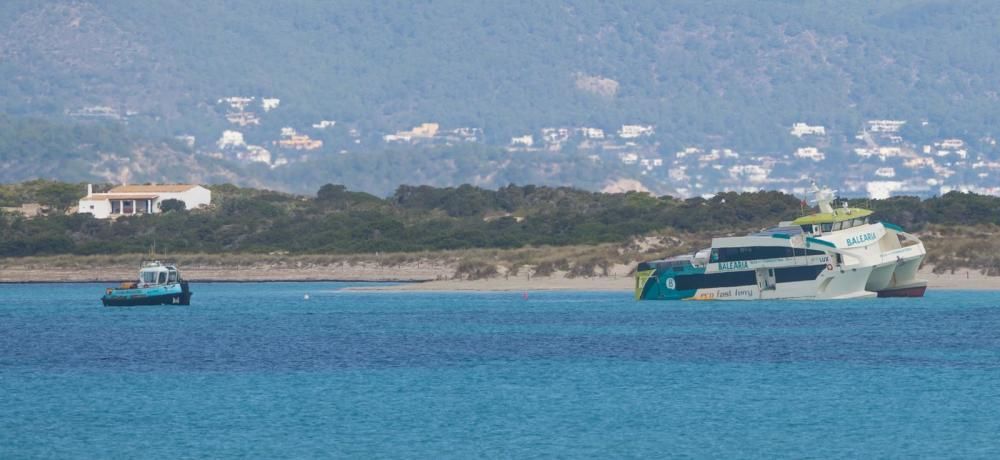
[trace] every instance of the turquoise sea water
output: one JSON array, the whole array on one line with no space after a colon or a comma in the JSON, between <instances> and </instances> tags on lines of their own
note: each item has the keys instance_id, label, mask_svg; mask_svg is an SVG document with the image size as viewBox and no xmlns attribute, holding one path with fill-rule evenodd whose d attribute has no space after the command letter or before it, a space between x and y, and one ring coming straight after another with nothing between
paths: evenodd
<instances>
[{"instance_id":1,"label":"turquoise sea water","mask_svg":"<svg viewBox=\"0 0 1000 460\"><path fill-rule=\"evenodd\" d=\"M530 457L869 457L1000 458L1000 292L929 291L927 298L824 302L633 302L630 293L513 293L403 293L342 291L344 283L278 283L270 284L196 284L192 307L101 308L102 285L0 285L0 458L391 457L427 458Z\"/></svg>"}]
</instances>

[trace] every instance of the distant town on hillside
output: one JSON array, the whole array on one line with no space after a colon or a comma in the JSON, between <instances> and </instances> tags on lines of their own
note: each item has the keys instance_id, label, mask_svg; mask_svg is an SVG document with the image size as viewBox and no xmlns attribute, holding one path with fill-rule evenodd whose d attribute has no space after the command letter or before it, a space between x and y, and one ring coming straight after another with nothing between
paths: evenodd
<instances>
[{"instance_id":1,"label":"distant town on hillside","mask_svg":"<svg viewBox=\"0 0 1000 460\"><path fill-rule=\"evenodd\" d=\"M854 132L839 132L821 125L800 121L789 126L786 135L795 138L795 145L787 150L768 152L743 151L728 147L711 148L704 144L695 144L672 151L661 143L655 125L626 124L611 128L591 126L546 126L511 137L508 142L491 145L517 155L530 155L541 159L566 152L592 162L596 168L610 163L625 173L627 180L605 184L603 191L666 190L679 197L699 196L720 191L776 190L802 195L814 179L842 185L845 196L864 196L881 199L894 195L934 196L955 190L1000 196L1000 167L996 138L986 135L968 141L959 137L932 138L919 143L906 134L924 129L931 123L927 120L868 119ZM205 155L238 162L263 164L273 169L308 160L316 155L347 154L373 148L447 148L464 143L487 144L482 126L447 126L431 121L390 133L365 133L355 127L337 129L337 121L324 119L303 127L285 126L277 130L266 130L268 113L279 106L280 98L262 98L255 107L256 97L236 96L218 100L226 106L225 118L232 124L213 144L201 146L191 135L178 137L191 147L203 147ZM248 143L244 131L250 129L258 143ZM919 126L908 130L908 124Z\"/></svg>"},{"instance_id":2,"label":"distant town on hillside","mask_svg":"<svg viewBox=\"0 0 1000 460\"><path fill-rule=\"evenodd\" d=\"M483 2L436 0L415 5L408 2L305 2L281 8L266 0L221 3L151 0L138 9L131 0L8 0L0 6L0 182L40 179L109 183L227 183L307 194L330 182L386 197L402 184L448 187L466 183L494 189L513 183L564 186L611 192L634 190L680 197L704 196L723 191L777 190L800 195L814 179L849 197L936 196L955 190L1000 195L1000 151L996 144L1000 105L998 3L986 1L834 1L704 0L605 2L595 0Z\"/></svg>"}]
</instances>

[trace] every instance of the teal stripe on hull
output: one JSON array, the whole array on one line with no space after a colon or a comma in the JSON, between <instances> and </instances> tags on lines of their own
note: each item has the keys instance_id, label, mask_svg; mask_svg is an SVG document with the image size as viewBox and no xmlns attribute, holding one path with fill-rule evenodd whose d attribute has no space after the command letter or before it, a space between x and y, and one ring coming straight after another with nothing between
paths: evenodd
<instances>
[{"instance_id":1,"label":"teal stripe on hull","mask_svg":"<svg viewBox=\"0 0 1000 460\"><path fill-rule=\"evenodd\" d=\"M681 275L693 275L704 274L705 269L688 266L679 271L674 267L667 267L657 268L654 274L648 278L645 284L642 288L641 295L637 298L640 300L680 300L692 298L697 291L696 289L682 290L677 290L674 276Z\"/></svg>"},{"instance_id":2,"label":"teal stripe on hull","mask_svg":"<svg viewBox=\"0 0 1000 460\"><path fill-rule=\"evenodd\" d=\"M894 230L898 232L904 232L903 228L897 225L893 224L889 222L882 221L881 224L886 228Z\"/></svg>"},{"instance_id":3,"label":"teal stripe on hull","mask_svg":"<svg viewBox=\"0 0 1000 460\"><path fill-rule=\"evenodd\" d=\"M812 237L807 237L806 240L809 243L817 244L825 246L832 248L836 248L835 244L824 240Z\"/></svg>"},{"instance_id":4,"label":"teal stripe on hull","mask_svg":"<svg viewBox=\"0 0 1000 460\"><path fill-rule=\"evenodd\" d=\"M186 287L186 283L173 284L127 289L109 288L101 300L105 306L122 306L143 305L176 304L188 305L192 293Z\"/></svg>"}]
</instances>

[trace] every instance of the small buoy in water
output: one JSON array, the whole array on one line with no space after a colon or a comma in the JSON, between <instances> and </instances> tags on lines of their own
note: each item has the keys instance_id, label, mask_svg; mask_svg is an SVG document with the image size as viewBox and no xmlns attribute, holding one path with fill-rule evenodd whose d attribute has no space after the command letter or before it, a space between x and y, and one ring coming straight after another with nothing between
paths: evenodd
<instances>
[{"instance_id":1,"label":"small buoy in water","mask_svg":"<svg viewBox=\"0 0 1000 460\"><path fill-rule=\"evenodd\" d=\"M529 294L528 296L528 292L523 292L523 294L522 296L524 300L528 300Z\"/></svg>"},{"instance_id":2,"label":"small buoy in water","mask_svg":"<svg viewBox=\"0 0 1000 460\"><path fill-rule=\"evenodd\" d=\"M305 294L303 297L304 300L309 300L310 298L309 294Z\"/></svg>"}]
</instances>

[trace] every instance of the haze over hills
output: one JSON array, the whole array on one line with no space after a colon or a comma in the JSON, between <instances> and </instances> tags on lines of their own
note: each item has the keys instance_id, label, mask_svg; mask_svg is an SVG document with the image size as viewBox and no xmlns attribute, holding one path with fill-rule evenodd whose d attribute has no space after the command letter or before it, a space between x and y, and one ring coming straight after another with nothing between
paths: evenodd
<instances>
[{"instance_id":1,"label":"haze over hills","mask_svg":"<svg viewBox=\"0 0 1000 460\"><path fill-rule=\"evenodd\" d=\"M995 139L1000 105L999 3L984 1L701 1L608 3L595 1L523 2L402 1L398 2L243 2L9 0L0 5L0 101L8 128L32 118L78 135L104 130L127 141L113 149L93 142L38 143L22 130L5 129L6 144L27 147L0 149L0 163L21 165L0 172L0 181L31 178L161 180L220 180L306 192L332 181L385 196L401 183L443 185L469 183L494 188L511 182L577 186L592 189L642 188L686 197L726 189L798 189L814 176L856 195L899 193L934 194L959 187L995 194L1000 161ZM792 135L797 122L808 128Z\"/></svg>"}]
</instances>

